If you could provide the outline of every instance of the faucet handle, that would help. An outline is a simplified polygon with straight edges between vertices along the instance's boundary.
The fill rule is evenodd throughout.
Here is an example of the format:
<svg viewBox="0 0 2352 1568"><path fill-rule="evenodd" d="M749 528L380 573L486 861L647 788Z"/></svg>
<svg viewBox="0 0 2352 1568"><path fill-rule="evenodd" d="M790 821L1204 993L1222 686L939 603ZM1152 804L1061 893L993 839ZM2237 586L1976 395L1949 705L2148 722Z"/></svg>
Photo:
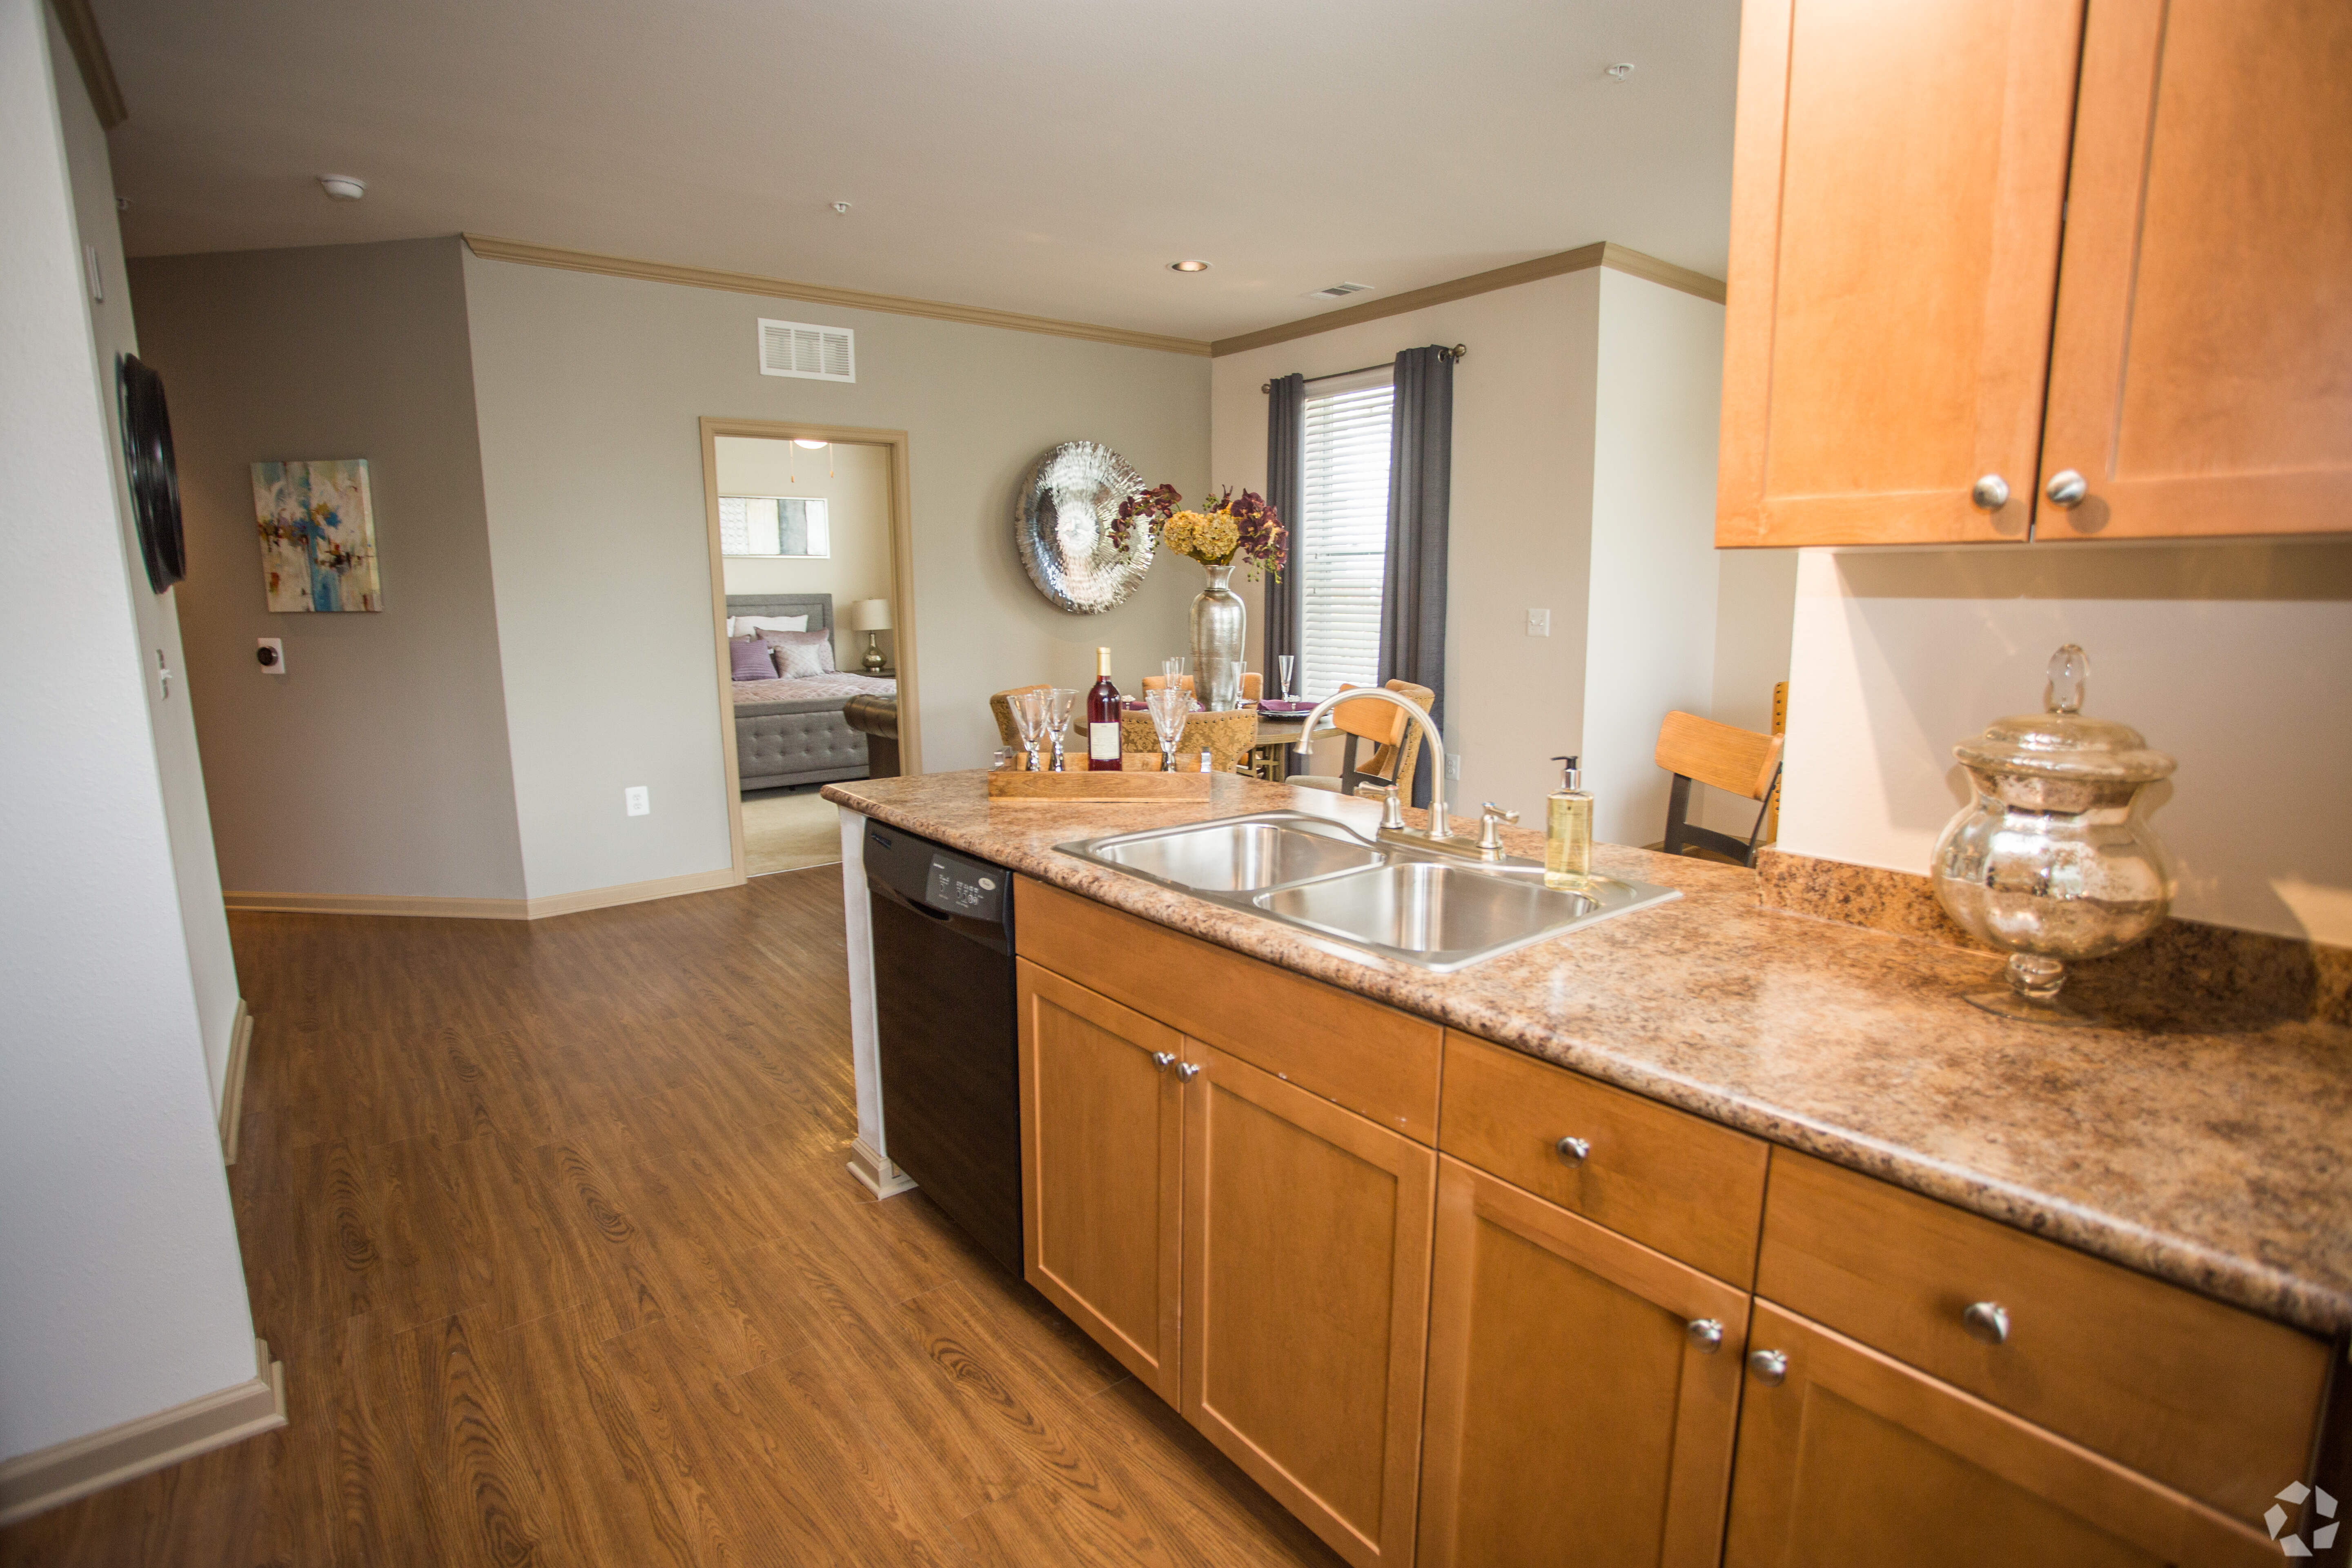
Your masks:
<svg viewBox="0 0 2352 1568"><path fill-rule="evenodd" d="M1381 828L1396 829L1404 827L1402 805L1395 784L1377 784L1366 783L1356 785L1354 793L1358 797L1380 801L1382 805Z"/></svg>
<svg viewBox="0 0 2352 1568"><path fill-rule="evenodd" d="M1477 847L1482 851L1500 852L1503 847L1500 837L1500 827L1505 824L1516 826L1519 820L1519 813L1506 811L1496 803L1489 801L1483 804Z"/></svg>

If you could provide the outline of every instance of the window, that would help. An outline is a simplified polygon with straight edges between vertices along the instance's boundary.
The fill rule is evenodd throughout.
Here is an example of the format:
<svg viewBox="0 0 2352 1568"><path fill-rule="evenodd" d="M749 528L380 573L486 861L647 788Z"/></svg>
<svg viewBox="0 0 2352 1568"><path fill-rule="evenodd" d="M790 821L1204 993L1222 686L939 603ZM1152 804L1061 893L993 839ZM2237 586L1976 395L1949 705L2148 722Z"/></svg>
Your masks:
<svg viewBox="0 0 2352 1568"><path fill-rule="evenodd" d="M1391 372L1383 369L1324 383L1321 391L1311 388L1304 406L1301 473L1302 515L1295 535L1303 606L1298 689L1309 700L1319 700L1344 685L1377 685L1383 595L1391 447Z"/></svg>
<svg viewBox="0 0 2352 1568"><path fill-rule="evenodd" d="M719 499L720 543L722 555L821 557L830 556L828 503L822 498L798 498L724 496Z"/></svg>

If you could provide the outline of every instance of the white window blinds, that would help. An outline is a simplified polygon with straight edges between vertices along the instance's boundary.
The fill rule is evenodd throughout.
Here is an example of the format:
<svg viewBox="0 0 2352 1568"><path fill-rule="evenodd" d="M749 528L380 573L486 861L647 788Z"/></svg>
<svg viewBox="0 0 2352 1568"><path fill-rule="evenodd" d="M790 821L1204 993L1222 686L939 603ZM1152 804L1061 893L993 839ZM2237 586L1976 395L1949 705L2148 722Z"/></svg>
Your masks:
<svg viewBox="0 0 2352 1568"><path fill-rule="evenodd" d="M1300 692L1317 701L1346 684L1370 687L1377 682L1383 591L1393 386L1383 371L1378 384L1344 384L1320 395L1310 391L1304 406L1301 474L1302 514L1296 542L1301 572Z"/></svg>

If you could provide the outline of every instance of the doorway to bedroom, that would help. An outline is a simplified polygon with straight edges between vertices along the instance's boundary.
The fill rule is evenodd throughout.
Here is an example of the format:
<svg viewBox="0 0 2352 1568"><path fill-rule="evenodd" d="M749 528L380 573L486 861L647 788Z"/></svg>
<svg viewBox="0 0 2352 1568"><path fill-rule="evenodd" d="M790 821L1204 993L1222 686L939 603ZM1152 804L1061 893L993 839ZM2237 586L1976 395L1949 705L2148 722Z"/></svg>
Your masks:
<svg viewBox="0 0 2352 1568"><path fill-rule="evenodd" d="M818 794L825 783L914 771L920 749L905 694L911 690L913 654L904 433L766 422L705 419L702 429L730 821L737 868L750 877L837 862L841 858L837 812Z"/></svg>

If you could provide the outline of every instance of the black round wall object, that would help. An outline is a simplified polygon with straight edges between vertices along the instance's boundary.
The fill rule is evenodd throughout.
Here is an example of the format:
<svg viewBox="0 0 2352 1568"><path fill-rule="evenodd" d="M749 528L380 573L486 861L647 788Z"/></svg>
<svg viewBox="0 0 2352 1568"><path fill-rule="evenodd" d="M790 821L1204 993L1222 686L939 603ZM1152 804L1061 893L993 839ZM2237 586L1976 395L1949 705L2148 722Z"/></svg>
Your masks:
<svg viewBox="0 0 2352 1568"><path fill-rule="evenodd" d="M132 355L121 355L118 362L118 388L128 488L147 576L154 592L160 595L186 575L185 550L173 444L163 388L160 376Z"/></svg>

